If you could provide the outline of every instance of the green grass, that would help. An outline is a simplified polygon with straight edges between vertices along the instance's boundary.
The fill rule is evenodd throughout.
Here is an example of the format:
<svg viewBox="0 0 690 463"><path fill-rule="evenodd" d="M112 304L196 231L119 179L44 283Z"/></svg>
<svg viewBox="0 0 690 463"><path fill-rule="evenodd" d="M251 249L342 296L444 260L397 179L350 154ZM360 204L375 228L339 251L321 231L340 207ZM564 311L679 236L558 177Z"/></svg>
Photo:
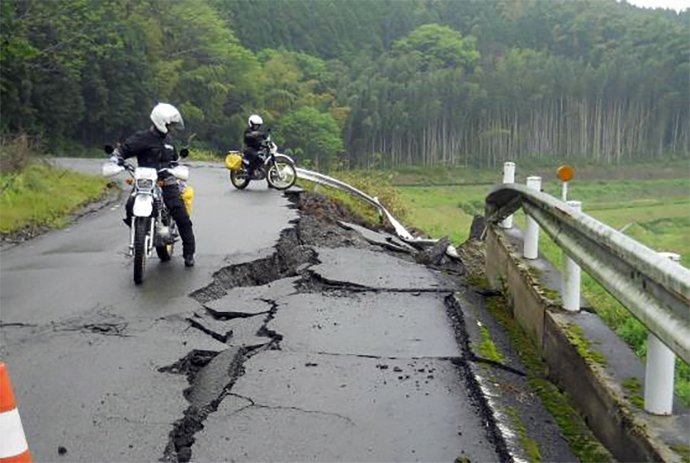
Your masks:
<svg viewBox="0 0 690 463"><path fill-rule="evenodd" d="M492 187L487 185L480 185L464 186L451 186L398 187L402 198L409 210L409 223L414 226L437 238L447 235L453 244L459 244L467 239L474 214L484 215L484 199Z"/></svg>
<svg viewBox="0 0 690 463"><path fill-rule="evenodd" d="M101 177L86 175L68 170L54 167L43 163L31 163L18 173L0 173L0 233L11 233L24 229L44 226L59 227L65 225L68 214L80 205L101 197L109 181Z"/></svg>
<svg viewBox="0 0 690 463"><path fill-rule="evenodd" d="M690 267L690 165L686 161L659 165L639 165L604 168L591 166L579 169L575 179L569 186L568 198L583 201L583 212L616 229L624 229L627 235L655 250L679 253L683 266ZM419 173L419 183L424 184L429 174L408 167L404 172L404 184L398 187L409 209L408 222L434 237L449 236L454 244L459 244L467 238L473 214L483 214L484 200L492 185L412 186L414 173ZM647 330L628 311L591 278L582 273L583 295L606 323L632 347L640 358L645 357ZM676 370L676 393L686 405L690 405L690 367L679 359ZM562 265L562 251L542 232L540 242L540 251L559 269ZM551 172L550 168L535 168L534 172L544 175L543 190L560 198L562 185L555 178L555 169ZM501 172L498 168L496 172L472 173L473 177L456 173L455 177L469 183L472 178L486 179L492 173L495 182L501 182ZM524 227L524 214L518 213L515 220L517 226Z"/></svg>
<svg viewBox="0 0 690 463"><path fill-rule="evenodd" d="M226 156L223 153L211 151L212 150L199 149L195 148L190 150L189 156L183 161L194 161L217 162L222 162Z"/></svg>

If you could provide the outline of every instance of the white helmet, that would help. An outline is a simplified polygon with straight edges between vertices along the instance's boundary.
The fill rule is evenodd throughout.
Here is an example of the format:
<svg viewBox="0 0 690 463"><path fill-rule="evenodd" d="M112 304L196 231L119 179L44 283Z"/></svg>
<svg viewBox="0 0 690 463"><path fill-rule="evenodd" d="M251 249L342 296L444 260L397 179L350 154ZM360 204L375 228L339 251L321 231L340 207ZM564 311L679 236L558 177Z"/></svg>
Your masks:
<svg viewBox="0 0 690 463"><path fill-rule="evenodd" d="M166 103L158 103L153 109L151 113L150 118L157 130L164 134L168 133L168 126L172 125L181 129L184 129L184 123L181 114L173 105Z"/></svg>
<svg viewBox="0 0 690 463"><path fill-rule="evenodd" d="M259 126L263 124L263 120L262 119L259 115L255 114L252 114L248 119L248 124L251 129L255 126Z"/></svg>

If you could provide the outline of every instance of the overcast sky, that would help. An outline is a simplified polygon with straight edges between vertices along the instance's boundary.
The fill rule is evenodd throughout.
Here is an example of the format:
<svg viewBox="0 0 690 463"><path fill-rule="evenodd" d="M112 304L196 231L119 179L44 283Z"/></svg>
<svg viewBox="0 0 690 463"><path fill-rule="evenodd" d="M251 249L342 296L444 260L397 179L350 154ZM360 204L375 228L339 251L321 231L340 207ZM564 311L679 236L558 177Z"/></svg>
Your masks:
<svg viewBox="0 0 690 463"><path fill-rule="evenodd" d="M685 9L690 8L690 0L627 0L627 2L636 6L643 7L657 8L659 7L673 9L677 11L681 11Z"/></svg>

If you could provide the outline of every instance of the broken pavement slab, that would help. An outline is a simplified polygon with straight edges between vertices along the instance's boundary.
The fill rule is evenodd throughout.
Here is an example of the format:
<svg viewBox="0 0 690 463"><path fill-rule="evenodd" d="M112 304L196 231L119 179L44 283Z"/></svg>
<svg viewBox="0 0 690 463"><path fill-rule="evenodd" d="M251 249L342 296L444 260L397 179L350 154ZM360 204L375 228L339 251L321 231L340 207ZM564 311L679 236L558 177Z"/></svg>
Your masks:
<svg viewBox="0 0 690 463"><path fill-rule="evenodd" d="M402 252L414 253L418 251L413 247L391 234L383 232L378 232L356 224L342 221L338 221L338 224L345 229L354 231L362 235L369 243L381 246L394 251Z"/></svg>
<svg viewBox="0 0 690 463"><path fill-rule="evenodd" d="M236 319L232 320L232 333L226 343L231 346L252 348L265 345L272 341L271 337L258 334L265 323L265 317L252 317L248 318Z"/></svg>
<svg viewBox="0 0 690 463"><path fill-rule="evenodd" d="M216 412L209 415L202 430L196 436L193 455L195 461L451 461L458 459L470 461L492 462L500 459L486 435L482 418L465 392L466 385L462 375L451 361L439 359L384 359L296 352L262 351L244 363L245 372L237 381Z"/></svg>
<svg viewBox="0 0 690 463"><path fill-rule="evenodd" d="M388 357L456 357L460 355L453 331L448 322L443 296L431 293L412 294L408 293L390 293L363 292L344 296L313 294L298 294L281 299L274 318L268 322L267 328L278 333L290 333L281 340L281 349L287 351L318 352L338 354L365 355Z"/></svg>
<svg viewBox="0 0 690 463"><path fill-rule="evenodd" d="M299 277L291 277L277 280L261 286L240 286L227 290L227 294L220 298L205 303L204 307L211 311L215 316L228 318L252 316L270 311L271 305L268 301L277 299L288 295L297 293L297 289L294 286L295 282L299 280Z"/></svg>
<svg viewBox="0 0 690 463"><path fill-rule="evenodd" d="M397 258L385 253L353 248L316 248L318 258L322 263L311 267L310 272L317 277L330 284L345 286L349 285L372 289L392 291L452 291L460 289L461 285L457 279L405 260Z"/></svg>
<svg viewBox="0 0 690 463"><path fill-rule="evenodd" d="M272 338L256 335L263 326L265 322L266 312L250 317L240 317L229 319L219 319L207 312L203 313L198 313L187 320L195 327L219 341L235 347L256 347L264 345L270 342Z"/></svg>
<svg viewBox="0 0 690 463"><path fill-rule="evenodd" d="M200 409L206 407L212 406L214 402L220 401L225 390L235 379L236 375L235 371L238 367L241 360L242 349L237 347L231 347L217 355L195 375L193 383L187 398L191 405Z"/></svg>

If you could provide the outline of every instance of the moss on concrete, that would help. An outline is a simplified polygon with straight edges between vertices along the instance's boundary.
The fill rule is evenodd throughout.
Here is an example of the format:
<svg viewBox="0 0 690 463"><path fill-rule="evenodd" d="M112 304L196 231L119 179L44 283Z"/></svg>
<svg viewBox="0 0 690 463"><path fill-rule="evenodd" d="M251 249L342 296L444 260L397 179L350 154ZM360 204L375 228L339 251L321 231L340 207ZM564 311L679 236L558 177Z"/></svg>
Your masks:
<svg viewBox="0 0 690 463"><path fill-rule="evenodd" d="M623 381L622 385L628 394L627 397L632 404L641 409L645 408L644 407L644 400L641 394L642 388L641 382L639 378L629 378Z"/></svg>
<svg viewBox="0 0 690 463"><path fill-rule="evenodd" d="M690 446L686 445L682 445L678 444L680 445L672 445L670 448L676 453L681 456L682 461L685 463L690 463Z"/></svg>
<svg viewBox="0 0 690 463"><path fill-rule="evenodd" d="M515 429L517 431L520 443L524 450L528 458L531 463L538 463L542 461L542 459L539 447L536 441L530 438L526 428L520 417L519 412L514 408L510 407L508 410L508 414Z"/></svg>
<svg viewBox="0 0 690 463"><path fill-rule="evenodd" d="M542 297L546 299L550 304L557 305L562 305L561 294L557 291L546 287L543 283L543 271L539 269L526 264L522 264L529 276L532 285Z"/></svg>
<svg viewBox="0 0 690 463"><path fill-rule="evenodd" d="M530 338L511 317L504 298L499 296L487 297L486 305L493 315L508 332L515 349L528 371L528 380L530 385L559 426L569 444L571 450L581 462L613 462L613 458L606 448L598 441L574 407L566 393L560 391L554 384L547 380L545 375L546 367Z"/></svg>
<svg viewBox="0 0 690 463"><path fill-rule="evenodd" d="M501 354L492 340L489 330L484 326L480 326L481 342L478 349L481 356L486 359L499 363L503 364L505 361L504 357Z"/></svg>
<svg viewBox="0 0 690 463"><path fill-rule="evenodd" d="M479 289L491 289L490 283L486 276L482 274L470 274L467 278L467 282L472 286Z"/></svg>
<svg viewBox="0 0 690 463"><path fill-rule="evenodd" d="M581 357L590 362L598 364L603 366L607 364L607 358L602 354L592 349L591 348L591 342L584 338L583 334L584 334L583 330L580 326L573 324L568 324L565 328L566 335L571 343L577 350Z"/></svg>

